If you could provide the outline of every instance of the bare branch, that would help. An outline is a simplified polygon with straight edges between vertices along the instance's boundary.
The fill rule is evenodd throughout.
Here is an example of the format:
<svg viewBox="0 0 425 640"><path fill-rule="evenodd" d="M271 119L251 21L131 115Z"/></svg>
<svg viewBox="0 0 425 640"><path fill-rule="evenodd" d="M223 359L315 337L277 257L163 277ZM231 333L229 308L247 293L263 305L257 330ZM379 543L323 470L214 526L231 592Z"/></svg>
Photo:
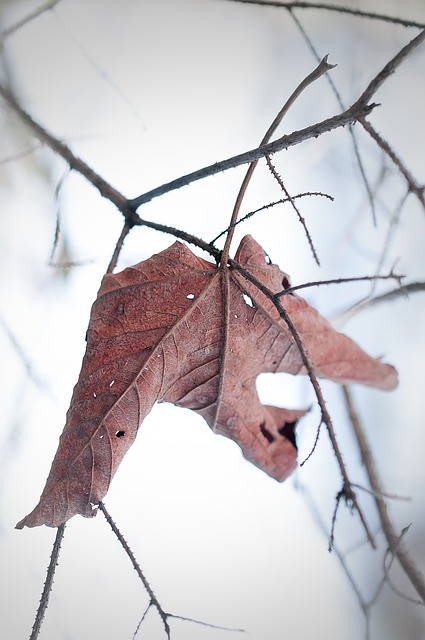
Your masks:
<svg viewBox="0 0 425 640"><path fill-rule="evenodd" d="M276 294L277 297L283 297L284 295L291 294L298 290L315 286L356 282L363 281L369 281L393 279L399 282L407 276L390 272L389 274L385 275L364 276L347 278L338 278L321 281L310 282L299 285L292 286Z"/></svg>
<svg viewBox="0 0 425 640"><path fill-rule="evenodd" d="M166 613L159 602L142 571L131 549L108 512L103 502L99 502L99 508L110 526L130 560L135 570L142 582L150 598L150 605L155 607L161 619L168 639L171 638L168 620L169 614Z"/></svg>
<svg viewBox="0 0 425 640"><path fill-rule="evenodd" d="M309 244L312 253L314 258L317 265L320 266L320 262L310 233L307 227L306 222L293 198L288 191L281 177L274 166L271 160L270 156L266 156L266 161L269 169L279 185L284 194L286 195L292 207L297 215L298 219L301 224L303 228Z"/></svg>
<svg viewBox="0 0 425 640"><path fill-rule="evenodd" d="M318 137L323 134L352 123L371 112L376 105L368 105L359 100L343 113L287 135L285 135L273 142L218 162L180 177L153 189L129 201L135 209L142 205L164 194L190 184L194 182L251 162L299 144L309 139Z"/></svg>
<svg viewBox="0 0 425 640"><path fill-rule="evenodd" d="M363 127L377 143L383 151L392 161L402 174L406 181L408 186L409 192L413 193L418 199L422 206L425 208L425 197L424 193L425 187L424 185L420 186L390 146L374 128L370 123L363 118L359 120Z"/></svg>
<svg viewBox="0 0 425 640"><path fill-rule="evenodd" d="M425 29L395 55L372 80L356 102L348 109L339 115L330 118L303 129L284 136L273 142L214 164L176 179L141 195L131 200L131 205L136 209L143 204L170 191L180 188L193 182L243 164L250 163L264 156L269 155L298 144L313 137L315 138L325 133L352 123L369 114L376 105L368 105L370 100L383 83L396 69L407 56L425 40Z"/></svg>
<svg viewBox="0 0 425 640"><path fill-rule="evenodd" d="M403 297L408 298L410 293L417 293L425 291L425 282L415 282L407 284L378 296L359 302L333 319L333 321L339 324L346 321L358 313L367 309L370 307L385 303Z"/></svg>
<svg viewBox="0 0 425 640"><path fill-rule="evenodd" d="M373 12L369 12L333 4L306 2L288 2L276 0L229 0L235 2L265 6L278 7L287 9L291 11L294 9L314 9L340 13L359 18L365 18L401 25L407 27L425 28L425 24Z"/></svg>
<svg viewBox="0 0 425 640"><path fill-rule="evenodd" d="M235 222L233 226L235 227L253 216L258 213L266 210L276 206L279 204L283 204L305 197L310 196L314 196L323 197L328 199L334 202L334 198L329 194L321 192L303 192L289 198L283 198L279 200L269 203L258 208L246 214L241 218ZM230 227L229 226L212 240L210 244L214 245L219 238L226 234Z"/></svg>
<svg viewBox="0 0 425 640"><path fill-rule="evenodd" d="M385 501L381 496L382 490L375 463L366 435L348 388L344 385L342 388L347 411L361 454L363 463L372 489L374 493L374 499L379 515L383 530L391 552L399 561L411 583L422 600L425 604L425 581L424 577L418 569L402 541L400 536L396 532L390 519Z"/></svg>
<svg viewBox="0 0 425 640"><path fill-rule="evenodd" d="M0 46L2 46L7 37L8 37L17 31L22 27L30 22L39 16L43 13L54 8L61 0L51 0L32 12L16 23L2 32L0 35Z"/></svg>
<svg viewBox="0 0 425 640"><path fill-rule="evenodd" d="M266 132L260 144L260 148L268 143L280 124L290 108L305 89L329 70L335 67L327 62L327 55L320 62L318 66L307 76L301 82L296 88L277 115ZM237 196L232 214L220 264L226 267L229 253L229 250L234 231L234 227L238 217L241 205L250 181L258 163L258 159L251 162L246 173ZM289 197L289 193L285 192L285 196ZM313 247L313 253L317 259ZM266 154L266 159L270 157Z"/></svg>
<svg viewBox="0 0 425 640"><path fill-rule="evenodd" d="M38 638L45 613L47 609L51 592L53 585L54 577L59 557L60 549L64 534L66 524L64 523L58 527L54 543L53 544L52 551L43 590L37 611L35 620L29 640L35 640Z"/></svg>
<svg viewBox="0 0 425 640"><path fill-rule="evenodd" d="M353 126L351 124L348 129L352 142L354 154L367 195L371 209L373 222L376 223L376 219L375 204L372 192L366 173L361 156ZM305 30L303 26L293 11L289 10L291 16L301 34L317 61L320 61L320 56L313 44L311 39ZM344 104L340 94L331 75L327 73L326 79L334 94L340 109L345 110L346 106Z"/></svg>

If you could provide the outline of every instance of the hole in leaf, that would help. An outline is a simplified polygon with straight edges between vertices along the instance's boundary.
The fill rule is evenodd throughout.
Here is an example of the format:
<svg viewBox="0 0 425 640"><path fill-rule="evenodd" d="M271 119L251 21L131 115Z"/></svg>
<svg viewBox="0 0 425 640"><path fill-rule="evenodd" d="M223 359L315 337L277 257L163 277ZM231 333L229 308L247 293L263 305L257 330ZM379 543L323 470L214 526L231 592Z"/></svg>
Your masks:
<svg viewBox="0 0 425 640"><path fill-rule="evenodd" d="M295 433L295 429L297 422L298 421L294 421L292 422L286 422L283 426L278 429L279 434L284 437L288 439L293 445L297 450L297 447Z"/></svg>
<svg viewBox="0 0 425 640"><path fill-rule="evenodd" d="M124 436L125 435L125 431L121 430L118 430L115 435L119 438Z"/></svg>
<svg viewBox="0 0 425 640"><path fill-rule="evenodd" d="M265 423L266 422L264 422L260 424L260 428L261 432L266 439L271 443L274 442L275 438L271 432L266 428Z"/></svg>
<svg viewBox="0 0 425 640"><path fill-rule="evenodd" d="M247 294L243 293L242 296L246 304L251 307L254 307L254 304L252 300Z"/></svg>

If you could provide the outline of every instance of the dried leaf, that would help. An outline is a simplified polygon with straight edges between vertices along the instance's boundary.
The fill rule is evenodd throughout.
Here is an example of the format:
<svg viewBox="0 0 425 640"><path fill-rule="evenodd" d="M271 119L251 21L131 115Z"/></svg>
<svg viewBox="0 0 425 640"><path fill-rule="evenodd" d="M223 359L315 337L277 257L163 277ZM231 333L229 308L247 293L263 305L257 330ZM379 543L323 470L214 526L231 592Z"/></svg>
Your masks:
<svg viewBox="0 0 425 640"><path fill-rule="evenodd" d="M87 336L87 347L78 382L74 390L63 433L39 504L17 527L45 525L56 527L78 513L86 517L95 516L97 503L102 500L119 465L135 438L139 427L155 402L169 402L198 412L215 432L236 440L246 458L277 480L283 481L296 466L295 423L305 412L261 405L255 389L256 377L262 372L305 373L300 354L288 329L272 302L236 269L221 269L195 255L183 244L176 242L166 250L120 273L106 275L92 309ZM369 356L349 338L338 332L300 297L289 293L280 300L300 334L316 374L342 383L357 382L383 389L393 389L397 383L396 369ZM251 236L245 236L235 256L235 261L271 291L277 294L288 281L276 265L268 264L263 250Z"/></svg>

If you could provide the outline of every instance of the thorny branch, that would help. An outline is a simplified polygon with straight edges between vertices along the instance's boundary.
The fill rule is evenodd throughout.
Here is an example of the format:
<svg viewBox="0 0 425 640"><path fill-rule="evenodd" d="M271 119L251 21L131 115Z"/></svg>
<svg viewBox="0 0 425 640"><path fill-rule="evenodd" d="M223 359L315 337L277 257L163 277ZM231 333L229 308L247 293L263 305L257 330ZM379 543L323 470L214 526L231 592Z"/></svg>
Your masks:
<svg viewBox="0 0 425 640"><path fill-rule="evenodd" d="M58 527L53 547L41 598L34 623L29 640L36 640L39 635L44 617L48 604L53 585L54 577L59 557L60 549L64 534L66 524L64 523Z"/></svg>
<svg viewBox="0 0 425 640"><path fill-rule="evenodd" d="M115 523L112 519L103 503L99 501L99 508L125 551L131 562L135 570L142 582L150 598L150 605L155 607L162 621L168 640L171 638L168 620L169 615L165 612L154 593L149 583L143 573L131 549Z"/></svg>

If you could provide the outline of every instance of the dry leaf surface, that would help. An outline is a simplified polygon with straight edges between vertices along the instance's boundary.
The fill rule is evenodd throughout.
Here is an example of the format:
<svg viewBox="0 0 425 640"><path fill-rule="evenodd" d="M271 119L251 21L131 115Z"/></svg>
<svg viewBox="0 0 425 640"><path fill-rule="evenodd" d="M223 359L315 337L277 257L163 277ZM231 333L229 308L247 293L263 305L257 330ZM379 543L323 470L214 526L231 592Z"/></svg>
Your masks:
<svg viewBox="0 0 425 640"><path fill-rule="evenodd" d="M300 354L288 329L271 301L235 269L221 269L195 255L183 244L176 242L166 250L120 273L106 275L92 309L87 336L87 347L78 381L74 389L65 425L44 491L37 506L16 527L46 525L56 527L78 513L86 517L95 516L97 503L102 500L119 465L135 438L139 427L156 402L169 402L199 412L214 431L239 443L245 457L275 479L283 481L296 466L295 423L306 412L261 405L254 382L261 372L305 373ZM397 383L396 369L369 356L352 340L337 331L300 297L289 293L280 300L301 336L316 375L342 383L356 382L384 389L394 388ZM281 291L287 279L276 265L268 264L263 250L251 236L245 236L234 259L274 294Z"/></svg>

